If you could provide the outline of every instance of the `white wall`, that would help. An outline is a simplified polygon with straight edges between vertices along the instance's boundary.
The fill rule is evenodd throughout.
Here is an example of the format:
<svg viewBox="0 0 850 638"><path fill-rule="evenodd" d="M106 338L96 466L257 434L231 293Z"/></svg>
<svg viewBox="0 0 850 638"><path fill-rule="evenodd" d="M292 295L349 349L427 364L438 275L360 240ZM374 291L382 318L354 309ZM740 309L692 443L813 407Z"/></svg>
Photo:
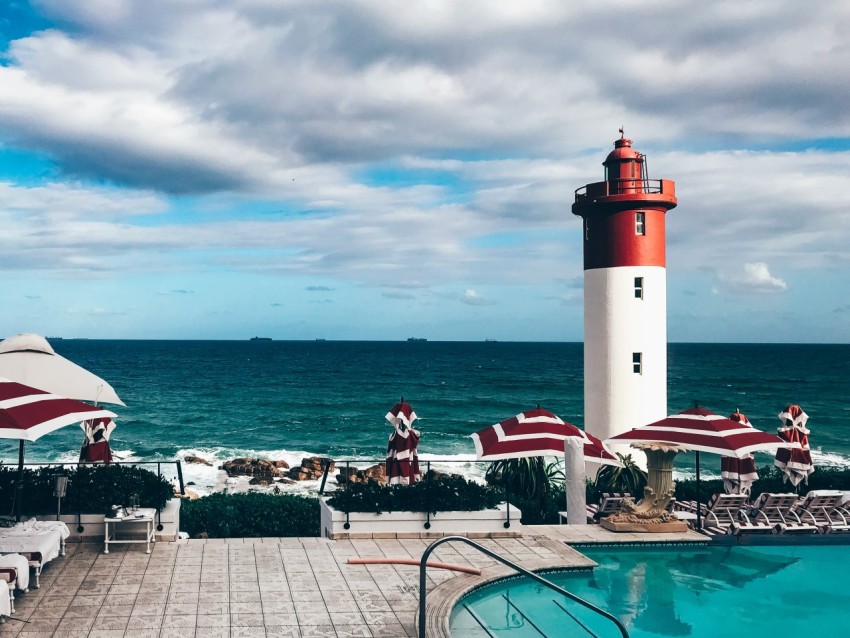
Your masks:
<svg viewBox="0 0 850 638"><path fill-rule="evenodd" d="M584 420L586 430L604 440L609 437L666 417L667 406L666 268L637 266L586 270L584 280ZM634 352L643 352L643 373L633 373L632 356ZM644 277L644 299L636 299L634 293L634 277ZM634 454L634 450L626 446L615 451Z"/></svg>

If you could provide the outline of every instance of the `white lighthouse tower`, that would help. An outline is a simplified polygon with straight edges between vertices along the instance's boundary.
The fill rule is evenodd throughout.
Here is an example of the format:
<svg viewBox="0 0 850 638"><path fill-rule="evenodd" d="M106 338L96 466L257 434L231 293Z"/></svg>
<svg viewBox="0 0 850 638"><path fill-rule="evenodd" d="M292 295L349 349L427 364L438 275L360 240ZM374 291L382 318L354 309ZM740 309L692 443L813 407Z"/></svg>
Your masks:
<svg viewBox="0 0 850 638"><path fill-rule="evenodd" d="M572 212L583 219L584 285L584 409L585 429L603 440L633 428L664 418L667 413L667 368L665 214L677 205L674 181L648 179L646 157L632 148L632 140L620 136L604 163L605 181L589 184L576 191Z"/></svg>

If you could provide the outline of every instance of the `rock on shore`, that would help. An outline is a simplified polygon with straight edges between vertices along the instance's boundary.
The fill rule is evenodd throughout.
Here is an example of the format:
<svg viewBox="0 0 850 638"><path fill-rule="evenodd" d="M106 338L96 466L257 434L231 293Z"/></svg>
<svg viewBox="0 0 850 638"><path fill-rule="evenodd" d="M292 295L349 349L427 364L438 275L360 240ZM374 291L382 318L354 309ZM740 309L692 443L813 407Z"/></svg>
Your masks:
<svg viewBox="0 0 850 638"><path fill-rule="evenodd" d="M383 484L387 482L385 464L379 464L368 468L364 470L360 470L356 468L342 468L340 473L336 477L337 483L342 484L349 483L358 483L375 482Z"/></svg>
<svg viewBox="0 0 850 638"><path fill-rule="evenodd" d="M255 458L238 458L225 462L221 467L230 477L239 476L249 476L268 480L270 484L275 478L282 478L286 476L286 471L289 467L288 462L281 460L273 461Z"/></svg>
<svg viewBox="0 0 850 638"><path fill-rule="evenodd" d="M320 480L324 472L324 464L329 462L329 474L333 472L336 464L331 459L322 457L308 457L303 458L299 467L291 469L288 474L290 479L301 481L304 480Z"/></svg>

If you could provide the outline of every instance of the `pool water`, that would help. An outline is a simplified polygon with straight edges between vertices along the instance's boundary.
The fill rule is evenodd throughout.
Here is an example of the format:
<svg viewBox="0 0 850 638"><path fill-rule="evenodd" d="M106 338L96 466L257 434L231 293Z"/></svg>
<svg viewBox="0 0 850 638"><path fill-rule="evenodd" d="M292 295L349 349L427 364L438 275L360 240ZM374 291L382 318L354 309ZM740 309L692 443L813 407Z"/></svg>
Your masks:
<svg viewBox="0 0 850 638"><path fill-rule="evenodd" d="M850 548L841 546L765 547L688 547L676 549L610 548L580 550L600 565L591 572L564 572L545 575L551 581L614 615L625 625L631 638L744 636L749 638L785 636L849 636L850 628ZM464 604L484 623L491 635L515 638L530 636L598 636L602 638L621 636L615 625L553 591L522 577L485 587L462 599L452 612L451 629L454 636L469 638L487 635Z"/></svg>

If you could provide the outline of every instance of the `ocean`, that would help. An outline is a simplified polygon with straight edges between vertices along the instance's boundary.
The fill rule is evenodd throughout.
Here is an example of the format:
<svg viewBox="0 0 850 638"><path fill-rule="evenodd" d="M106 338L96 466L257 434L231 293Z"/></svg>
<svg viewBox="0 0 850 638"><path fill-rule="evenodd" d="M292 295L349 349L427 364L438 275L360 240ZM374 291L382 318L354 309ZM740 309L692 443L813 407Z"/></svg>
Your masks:
<svg viewBox="0 0 850 638"><path fill-rule="evenodd" d="M436 466L474 476L481 476L484 466L465 463L474 459L474 448L469 434L539 404L577 426L583 427L583 349L581 343L469 342L220 341L62 340L50 341L57 352L109 381L128 406L116 408L118 425L112 436L112 449L125 460L173 460L190 454L208 459L214 467L184 465L184 476L199 493L207 493L222 481L216 466L233 457L256 456L298 463L303 456L323 455L338 459L378 459L383 457L390 428L383 415L403 396L415 408L421 433L420 460L449 459L454 462ZM773 432L779 424L777 415L787 403L799 403L809 415L810 440L816 465L850 466L850 345L728 344L670 344L668 348L668 405L670 414L691 406L696 402L723 415L740 408L757 428ZM27 445L27 462L76 462L82 438L81 429L69 426ZM17 442L0 441L3 462L17 462ZM678 476L692 474L692 455L677 456ZM705 475L719 474L719 463L704 455L701 466ZM756 455L759 466L772 463L770 456ZM315 491L315 483L299 488Z"/></svg>

